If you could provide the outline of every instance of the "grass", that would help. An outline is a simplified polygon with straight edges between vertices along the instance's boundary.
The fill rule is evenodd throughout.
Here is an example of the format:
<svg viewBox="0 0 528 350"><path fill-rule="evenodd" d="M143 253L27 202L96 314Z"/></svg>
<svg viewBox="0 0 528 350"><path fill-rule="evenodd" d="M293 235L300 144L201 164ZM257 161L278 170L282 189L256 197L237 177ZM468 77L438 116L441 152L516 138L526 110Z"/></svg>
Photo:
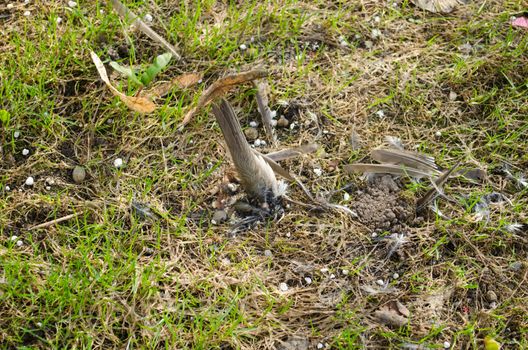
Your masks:
<svg viewBox="0 0 528 350"><path fill-rule="evenodd" d="M203 84L185 90L173 89L154 114L143 116L130 111L101 83L88 52L93 49L106 63L116 51L122 65L146 65L164 50L138 31L130 30L104 1L82 1L72 10L62 1L49 0L44 3L15 4L14 10L0 5L0 52L0 108L9 113L0 130L0 343L2 348L118 348L269 349L301 339L298 348L323 346L336 349L399 348L408 343L440 348L446 340L456 349L481 349L484 336L490 335L509 349L528 349L526 192L501 172L503 161L510 163L514 174L527 173L528 32L509 26L509 17L525 11L521 1L489 1L465 5L448 15L425 13L408 2L352 2L252 1L241 4L206 1L176 3L163 0L125 2L134 12L154 16L153 28L178 48L184 59L173 63L158 77L158 81L193 71L205 73ZM218 128L206 108L180 133L178 124L204 88L223 75L262 66L270 71L270 107L297 123L294 129L278 129L279 148L317 141L325 150L283 164L314 192L334 190L351 183L359 187L363 182L340 171L343 164L367 159L369 149L383 145L385 135L399 136L408 147L434 156L438 164L446 168L461 160L465 166L485 168L489 177L479 185L457 179L449 180L445 193L456 202L439 201L439 206L450 218L430 216L406 229L406 242L387 260L390 247L376 241L367 227L339 213L312 213L292 204L281 221L260 226L233 238L228 233L229 225L212 226L213 204L233 172ZM409 323L400 329L384 325L373 316L376 310L396 299L410 310ZM239 109L243 128L258 117L254 89L242 87L226 96ZM474 222L472 208L485 193L502 192L511 203L491 208L489 221ZM131 201L145 203L162 216L157 221L145 220L130 211ZM382 279L398 291L371 295L364 289ZM75 185L70 174L76 164L86 168L88 180ZM410 183L404 193L414 199L426 191L427 184ZM126 80L113 76L113 83L129 95L137 93ZM39 230L31 227L74 213L74 218ZM353 150L348 140L354 131L362 138L362 149ZM294 185L289 195L300 202L306 199ZM504 229L511 223L524 223L519 232ZM112 163L119 156L126 166L117 170ZM36 179L32 188L23 184L29 175ZM340 191L332 199L345 205ZM288 292L279 291L281 282L289 284ZM323 176L315 176L313 168L323 169ZM373 39L373 29L380 29L381 36ZM492 303L489 290L498 296Z"/></svg>

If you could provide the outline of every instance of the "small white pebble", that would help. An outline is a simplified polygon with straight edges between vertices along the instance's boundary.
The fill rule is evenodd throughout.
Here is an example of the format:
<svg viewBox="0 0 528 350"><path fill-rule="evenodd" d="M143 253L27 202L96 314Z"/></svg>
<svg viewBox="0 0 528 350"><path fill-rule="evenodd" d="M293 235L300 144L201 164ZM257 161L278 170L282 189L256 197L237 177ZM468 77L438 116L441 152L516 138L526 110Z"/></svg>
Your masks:
<svg viewBox="0 0 528 350"><path fill-rule="evenodd" d="M287 238L290 238L291 237L291 233L289 232L287 232L286 235Z"/></svg>
<svg viewBox="0 0 528 350"><path fill-rule="evenodd" d="M339 42L340 46L345 47L349 46L347 45L349 44L345 41L341 41Z"/></svg>
<svg viewBox="0 0 528 350"><path fill-rule="evenodd" d="M249 123L250 127L255 128L258 126L258 123L254 121L252 121Z"/></svg>
<svg viewBox="0 0 528 350"><path fill-rule="evenodd" d="M151 14L147 14L144 16L144 20L147 22L152 22L153 20L153 16Z"/></svg>
<svg viewBox="0 0 528 350"><path fill-rule="evenodd" d="M51 191L51 187L50 186L46 186L45 189L49 191L50 189Z"/></svg>
<svg viewBox="0 0 528 350"><path fill-rule="evenodd" d="M11 189L9 186L5 186L5 191L10 191Z"/></svg>
<svg viewBox="0 0 528 350"><path fill-rule="evenodd" d="M21 192L23 191L22 188L19 188L18 191Z"/></svg>
<svg viewBox="0 0 528 350"><path fill-rule="evenodd" d="M288 290L288 285L285 283L283 282L279 284L279 289L284 292Z"/></svg>
<svg viewBox="0 0 528 350"><path fill-rule="evenodd" d="M247 49L247 46L245 44L241 44L239 47L241 51L242 50L243 51Z"/></svg>
<svg viewBox="0 0 528 350"><path fill-rule="evenodd" d="M100 11L100 14L105 14L105 10L104 9L100 9L99 13Z"/></svg>
<svg viewBox="0 0 528 350"><path fill-rule="evenodd" d="M321 268L320 271L322 273L326 273L330 270L327 268Z"/></svg>
<svg viewBox="0 0 528 350"><path fill-rule="evenodd" d="M229 183L227 186L229 190L233 192L237 191L238 187L237 185L233 183Z"/></svg>
<svg viewBox="0 0 528 350"><path fill-rule="evenodd" d="M309 277L305 277L304 279L307 284L311 284L312 283L312 279Z"/></svg>
<svg viewBox="0 0 528 350"><path fill-rule="evenodd" d="M372 41L368 40L366 42L365 40L365 44L364 42L366 48L368 49L372 49L374 44L373 43Z"/></svg>
<svg viewBox="0 0 528 350"><path fill-rule="evenodd" d="M116 158L114 161L114 167L119 168L121 168L123 165L123 160L120 158Z"/></svg>
<svg viewBox="0 0 528 350"><path fill-rule="evenodd" d="M18 240L16 243L17 246L20 247L24 244L22 240Z"/></svg>
<svg viewBox="0 0 528 350"><path fill-rule="evenodd" d="M440 131L436 131L435 134L436 137L441 137L442 136L442 132Z"/></svg>
<svg viewBox="0 0 528 350"><path fill-rule="evenodd" d="M323 349L324 348L324 344L320 343L318 343L317 346L318 349Z"/></svg>
<svg viewBox="0 0 528 350"><path fill-rule="evenodd" d="M318 168L314 168L313 171L316 176L318 176L318 177L322 175L322 169Z"/></svg>
<svg viewBox="0 0 528 350"><path fill-rule="evenodd" d="M443 343L443 347L446 349L449 349L451 346L450 342L446 341Z"/></svg>
<svg viewBox="0 0 528 350"><path fill-rule="evenodd" d="M217 221L213 219L212 218L211 222L213 225L217 225Z"/></svg>
<svg viewBox="0 0 528 350"><path fill-rule="evenodd" d="M349 270L345 269L342 269L342 274L344 275L348 275L349 274Z"/></svg>
<svg viewBox="0 0 528 350"><path fill-rule="evenodd" d="M77 2L73 1L69 0L71 1L68 1L68 6L71 8L73 8L77 6Z"/></svg>
<svg viewBox="0 0 528 350"><path fill-rule="evenodd" d="M13 135L15 139L16 138L19 138L20 134L20 132L19 131L15 131Z"/></svg>
<svg viewBox="0 0 528 350"><path fill-rule="evenodd" d="M350 194L346 192L343 194L343 200L345 201L349 201L350 199Z"/></svg>
<svg viewBox="0 0 528 350"><path fill-rule="evenodd" d="M261 146L266 146L267 142L265 140L261 140Z"/></svg>
<svg viewBox="0 0 528 350"><path fill-rule="evenodd" d="M31 15L31 12L29 11L25 11L23 15L27 17Z"/></svg>
<svg viewBox="0 0 528 350"><path fill-rule="evenodd" d="M29 150L27 149L23 149L22 151L22 155L25 156L27 156L29 154Z"/></svg>
<svg viewBox="0 0 528 350"><path fill-rule="evenodd" d="M275 110L271 110L270 113L270 115L272 119L276 118L277 114L277 111Z"/></svg>
<svg viewBox="0 0 528 350"><path fill-rule="evenodd" d="M10 240L13 241L17 241L18 240L18 236L14 235L10 237Z"/></svg>
<svg viewBox="0 0 528 350"><path fill-rule="evenodd" d="M384 284L384 281L381 279L380 279L376 281L377 284L381 286L385 285Z"/></svg>
<svg viewBox="0 0 528 350"><path fill-rule="evenodd" d="M56 23L59 24L62 22L62 18L61 17L57 17L56 19Z"/></svg>
<svg viewBox="0 0 528 350"><path fill-rule="evenodd" d="M392 277L394 278L392 279L398 279L400 277L398 273L394 273Z"/></svg>
<svg viewBox="0 0 528 350"><path fill-rule="evenodd" d="M42 323L41 322L37 322L36 325L39 329L40 328L42 327Z"/></svg>
<svg viewBox="0 0 528 350"><path fill-rule="evenodd" d="M372 30L371 34L373 38L377 38L381 36L382 34L380 30L376 28Z"/></svg>
<svg viewBox="0 0 528 350"><path fill-rule="evenodd" d="M10 3L7 5L7 9L11 9L15 6L11 3Z"/></svg>
<svg viewBox="0 0 528 350"><path fill-rule="evenodd" d="M331 278L329 279L335 279L336 275L335 277L335 274L331 274L329 277Z"/></svg>
<svg viewBox="0 0 528 350"><path fill-rule="evenodd" d="M260 147L261 145L261 141L260 139L256 139L254 142L254 146L256 147Z"/></svg>
<svg viewBox="0 0 528 350"><path fill-rule="evenodd" d="M29 0L24 0L24 3L27 4L31 1Z"/></svg>
<svg viewBox="0 0 528 350"><path fill-rule="evenodd" d="M385 115L383 110L378 110L376 113L376 114L379 118L383 118Z"/></svg>
<svg viewBox="0 0 528 350"><path fill-rule="evenodd" d="M32 177L28 177L25 182L26 185L28 186L32 186L34 183L34 178Z"/></svg>
<svg viewBox="0 0 528 350"><path fill-rule="evenodd" d="M380 23L381 19L379 16L375 16L373 19L374 19L374 22L379 23Z"/></svg>
<svg viewBox="0 0 528 350"><path fill-rule="evenodd" d="M451 91L450 91L449 95L449 99L452 101L456 100L458 96L456 93L457 92Z"/></svg>
<svg viewBox="0 0 528 350"><path fill-rule="evenodd" d="M360 39L362 37L361 34L357 33L357 35L356 33L354 37L356 38L354 39Z"/></svg>
<svg viewBox="0 0 528 350"><path fill-rule="evenodd" d="M374 232L370 235L374 238L378 236L379 235L375 232Z"/></svg>
<svg viewBox="0 0 528 350"><path fill-rule="evenodd" d="M272 253L271 250L265 250L264 252L264 256L268 257L272 257Z"/></svg>
<svg viewBox="0 0 528 350"><path fill-rule="evenodd" d="M290 125L290 130L293 130L297 125L297 123L296 122L292 122Z"/></svg>

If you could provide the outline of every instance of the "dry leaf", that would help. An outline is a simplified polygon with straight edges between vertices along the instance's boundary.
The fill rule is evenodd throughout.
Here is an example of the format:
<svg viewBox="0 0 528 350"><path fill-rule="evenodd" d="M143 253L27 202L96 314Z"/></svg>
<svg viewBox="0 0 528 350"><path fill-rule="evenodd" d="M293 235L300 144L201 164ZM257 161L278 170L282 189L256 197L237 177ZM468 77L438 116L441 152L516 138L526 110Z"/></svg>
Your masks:
<svg viewBox="0 0 528 350"><path fill-rule="evenodd" d="M419 7L425 10L435 13L439 12L442 13L449 13L462 1L458 0L413 0L414 4Z"/></svg>
<svg viewBox="0 0 528 350"><path fill-rule="evenodd" d="M149 100L143 97L134 97L128 96L122 93L112 86L109 79L104 65L100 59L95 52L91 51L91 56L94 63L101 78L112 92L114 95L118 96L124 104L131 109L135 111L143 114L152 112L156 109L156 105Z"/></svg>
<svg viewBox="0 0 528 350"><path fill-rule="evenodd" d="M269 101L268 96L269 87L266 81L262 81L258 82L253 82L257 90L256 97L257 101L258 109L262 117L263 124L267 135L269 139L272 143L276 143L276 138L273 131L271 111L268 105Z"/></svg>
<svg viewBox="0 0 528 350"><path fill-rule="evenodd" d="M186 73L172 79L171 81L162 83L147 91L143 94L153 99L156 98L160 98L168 94L172 88L176 87L180 89L184 89L189 88L199 83L203 76L203 73Z"/></svg>
<svg viewBox="0 0 528 350"><path fill-rule="evenodd" d="M378 321L386 325L393 327L403 327L408 323L408 319L400 314L396 310L386 307L381 308L381 309L374 312L374 316L378 319Z"/></svg>
<svg viewBox="0 0 528 350"><path fill-rule="evenodd" d="M263 70L251 70L253 71L244 72L227 76L219 79L203 92L198 101L197 106L191 109L185 116L180 126L180 128L184 127L199 110L204 107L213 100L223 95L228 91L237 85L257 79L263 78L267 76L267 72Z"/></svg>
<svg viewBox="0 0 528 350"><path fill-rule="evenodd" d="M135 14L131 11L123 4L118 0L111 0L112 5L116 11L120 16L126 20L131 20L133 24L137 25L138 28L153 40L159 43L163 46L170 51L177 60L181 59L181 57L176 50L174 46L169 43L162 37L158 34L145 23Z"/></svg>

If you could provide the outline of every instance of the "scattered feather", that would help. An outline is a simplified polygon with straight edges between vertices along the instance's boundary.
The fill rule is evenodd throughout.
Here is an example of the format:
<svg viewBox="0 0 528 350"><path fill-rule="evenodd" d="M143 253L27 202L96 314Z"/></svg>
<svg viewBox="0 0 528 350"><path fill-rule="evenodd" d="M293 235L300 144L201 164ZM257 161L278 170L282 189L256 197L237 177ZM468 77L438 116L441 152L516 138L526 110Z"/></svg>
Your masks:
<svg viewBox="0 0 528 350"><path fill-rule="evenodd" d="M385 136L385 140L389 145L390 146L394 147L395 149L404 150L405 147L404 146L402 141L399 137L391 136Z"/></svg>
<svg viewBox="0 0 528 350"><path fill-rule="evenodd" d="M264 127L269 140L273 143L277 142L276 141L276 137L273 128L271 111L268 105L269 103L268 95L269 93L269 87L266 81L254 81L254 85L257 91L256 96L258 110L261 115Z"/></svg>
<svg viewBox="0 0 528 350"><path fill-rule="evenodd" d="M369 164L357 163L353 164L345 165L344 168L345 172L350 173L371 173L375 174L380 173L386 173L396 175L405 176L409 176L415 178L431 177L434 174L430 171L426 171L393 164Z"/></svg>
<svg viewBox="0 0 528 350"><path fill-rule="evenodd" d="M268 157L276 162L293 158L297 157L301 155L315 152L319 149L319 145L315 143L311 143L297 147L287 149L275 152L269 153L267 155Z"/></svg>
<svg viewBox="0 0 528 350"><path fill-rule="evenodd" d="M455 7L462 1L458 0L413 0L413 3L418 7L427 11L435 13L448 13L452 12Z"/></svg>
<svg viewBox="0 0 528 350"><path fill-rule="evenodd" d="M385 163L399 165L404 165L413 168L433 172L440 172L433 157L416 152L397 149L376 149L371 151L371 157L380 163Z"/></svg>

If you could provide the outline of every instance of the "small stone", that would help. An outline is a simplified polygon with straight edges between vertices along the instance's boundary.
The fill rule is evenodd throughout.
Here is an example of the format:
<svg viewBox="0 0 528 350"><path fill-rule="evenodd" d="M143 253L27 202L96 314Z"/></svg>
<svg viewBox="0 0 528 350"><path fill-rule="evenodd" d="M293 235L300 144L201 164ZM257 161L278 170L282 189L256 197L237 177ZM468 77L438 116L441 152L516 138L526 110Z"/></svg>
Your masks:
<svg viewBox="0 0 528 350"><path fill-rule="evenodd" d="M318 343L317 346L318 349L323 349L324 348L324 344L320 343Z"/></svg>
<svg viewBox="0 0 528 350"><path fill-rule="evenodd" d="M498 300L497 296L495 292L491 290L490 290L486 292L486 297L489 302L496 302Z"/></svg>
<svg viewBox="0 0 528 350"><path fill-rule="evenodd" d="M11 9L15 6L11 3L10 3L7 5L7 9Z"/></svg>
<svg viewBox="0 0 528 350"><path fill-rule="evenodd" d="M259 135L258 130L254 128L246 128L244 131L244 133L246 137L249 141L253 141L257 139Z"/></svg>
<svg viewBox="0 0 528 350"><path fill-rule="evenodd" d="M297 123L296 122L292 122L289 127L290 129L291 130L292 130L297 127Z"/></svg>
<svg viewBox="0 0 528 350"><path fill-rule="evenodd" d="M380 23L381 19L379 16L375 16L373 19L374 19L374 22L379 23Z"/></svg>
<svg viewBox="0 0 528 350"><path fill-rule="evenodd" d="M77 6L77 2L73 1L68 1L68 6L71 8L73 8Z"/></svg>
<svg viewBox="0 0 528 350"><path fill-rule="evenodd" d="M373 42L369 40L367 40L366 42L365 40L365 44L364 42L366 48L368 49L372 49L373 47Z"/></svg>
<svg viewBox="0 0 528 350"><path fill-rule="evenodd" d="M345 201L349 201L350 199L350 194L347 192L346 191L343 195L343 200Z"/></svg>
<svg viewBox="0 0 528 350"><path fill-rule="evenodd" d="M256 147L260 147L261 145L261 141L260 139L256 139L254 142L254 146Z"/></svg>
<svg viewBox="0 0 528 350"><path fill-rule="evenodd" d="M436 131L435 134L436 137L441 137L442 136L442 132L440 131Z"/></svg>
<svg viewBox="0 0 528 350"><path fill-rule="evenodd" d="M383 286L385 284L383 280L381 279L380 279L376 281L376 285L377 284L381 286Z"/></svg>
<svg viewBox="0 0 528 350"><path fill-rule="evenodd" d="M279 289L284 292L286 292L288 289L289 288L287 284L283 282L279 284Z"/></svg>
<svg viewBox="0 0 528 350"><path fill-rule="evenodd" d="M277 122L277 126L279 127L283 127L284 128L288 127L289 123L289 121L282 115L281 115Z"/></svg>
<svg viewBox="0 0 528 350"><path fill-rule="evenodd" d="M305 281L308 285L312 283L312 279L309 277L305 277L304 279Z"/></svg>
<svg viewBox="0 0 528 350"><path fill-rule="evenodd" d="M20 132L19 131L15 131L13 134L14 138L19 138L20 134Z"/></svg>
<svg viewBox="0 0 528 350"><path fill-rule="evenodd" d="M61 17L57 17L56 19L56 23L59 24L62 22L62 18Z"/></svg>
<svg viewBox="0 0 528 350"><path fill-rule="evenodd" d="M217 210L213 215L213 217L211 221L214 224L219 224L227 220L227 213L223 210Z"/></svg>
<svg viewBox="0 0 528 350"><path fill-rule="evenodd" d="M5 191L10 191L11 189L9 186L5 186Z"/></svg>
<svg viewBox="0 0 528 350"><path fill-rule="evenodd" d="M322 173L322 169L318 168L314 168L313 171L315 175L319 177L320 176L321 176L323 172Z"/></svg>
<svg viewBox="0 0 528 350"><path fill-rule="evenodd" d="M254 121L250 121L249 125L251 126L249 127L256 128L258 125L258 123Z"/></svg>
<svg viewBox="0 0 528 350"><path fill-rule="evenodd" d="M20 247L24 244L22 240L18 240L16 243L17 246Z"/></svg>
<svg viewBox="0 0 528 350"><path fill-rule="evenodd" d="M336 275L335 277L335 274L331 274L329 277L331 278L329 279L335 279Z"/></svg>
<svg viewBox="0 0 528 350"><path fill-rule="evenodd" d="M355 39L359 40L359 38L360 40L362 36L360 35L362 34L357 33L354 35Z"/></svg>
<svg viewBox="0 0 528 350"><path fill-rule="evenodd" d="M446 349L449 349L451 346L450 342L446 341L443 343L443 347Z"/></svg>
<svg viewBox="0 0 528 350"><path fill-rule="evenodd" d="M291 233L289 232L287 232L286 235L287 238L290 238L291 237Z"/></svg>
<svg viewBox="0 0 528 350"><path fill-rule="evenodd" d="M516 262L515 262L510 265L510 269L513 271L517 271L521 270L522 266L523 268L523 263L519 261L518 261Z"/></svg>
<svg viewBox="0 0 528 350"><path fill-rule="evenodd" d="M241 51L242 50L243 51L247 49L247 45L243 44L242 43L239 47Z"/></svg>
<svg viewBox="0 0 528 350"><path fill-rule="evenodd" d="M342 269L342 274L344 275L348 275L349 274L349 270L345 269Z"/></svg>
<svg viewBox="0 0 528 350"><path fill-rule="evenodd" d="M272 257L272 253L271 250L268 249L264 251L264 256L268 257Z"/></svg>
<svg viewBox="0 0 528 350"><path fill-rule="evenodd" d="M51 187L50 186L46 186L45 189L49 191L50 189L51 191Z"/></svg>
<svg viewBox="0 0 528 350"><path fill-rule="evenodd" d="M238 185L234 183L228 183L227 186L228 189L233 193L237 191L238 189Z"/></svg>
<svg viewBox="0 0 528 350"><path fill-rule="evenodd" d="M393 279L398 279L400 277L398 273L395 273L392 275Z"/></svg>
<svg viewBox="0 0 528 350"><path fill-rule="evenodd" d="M375 113L379 118L383 118L385 115L383 110L379 110Z"/></svg>
<svg viewBox="0 0 528 350"><path fill-rule="evenodd" d="M30 151L28 149L24 149L23 148L22 153L23 156L27 156L28 155Z"/></svg>
<svg viewBox="0 0 528 350"><path fill-rule="evenodd" d="M22 14L27 17L31 15L31 12L30 11L26 11Z"/></svg>
<svg viewBox="0 0 528 350"><path fill-rule="evenodd" d="M32 186L34 183L34 178L30 176L30 177L27 178L25 182L25 185L30 186Z"/></svg>
<svg viewBox="0 0 528 350"><path fill-rule="evenodd" d="M39 329L40 328L44 325L40 322L37 322L36 325Z"/></svg>
<svg viewBox="0 0 528 350"><path fill-rule="evenodd" d="M85 180L86 176L86 174L85 169L81 166L75 166L72 173L72 177L75 183L79 184L83 182Z"/></svg>
<svg viewBox="0 0 528 350"><path fill-rule="evenodd" d="M267 144L268 143L264 140L261 140L261 146L266 146Z"/></svg>
<svg viewBox="0 0 528 350"><path fill-rule="evenodd" d="M18 236L14 235L10 237L10 240L13 241L17 241L18 240Z"/></svg>
<svg viewBox="0 0 528 350"><path fill-rule="evenodd" d="M114 161L114 167L119 168L121 168L123 165L123 160L120 158L116 158Z"/></svg>
<svg viewBox="0 0 528 350"><path fill-rule="evenodd" d="M153 16L151 14L147 14L144 16L144 20L147 22L152 22L153 20Z"/></svg>
<svg viewBox="0 0 528 350"><path fill-rule="evenodd" d="M449 99L452 101L455 101L456 100L458 95L453 91L450 91L449 95Z"/></svg>
<svg viewBox="0 0 528 350"><path fill-rule="evenodd" d="M326 273L330 270L327 268L321 268L320 271L322 273Z"/></svg>

